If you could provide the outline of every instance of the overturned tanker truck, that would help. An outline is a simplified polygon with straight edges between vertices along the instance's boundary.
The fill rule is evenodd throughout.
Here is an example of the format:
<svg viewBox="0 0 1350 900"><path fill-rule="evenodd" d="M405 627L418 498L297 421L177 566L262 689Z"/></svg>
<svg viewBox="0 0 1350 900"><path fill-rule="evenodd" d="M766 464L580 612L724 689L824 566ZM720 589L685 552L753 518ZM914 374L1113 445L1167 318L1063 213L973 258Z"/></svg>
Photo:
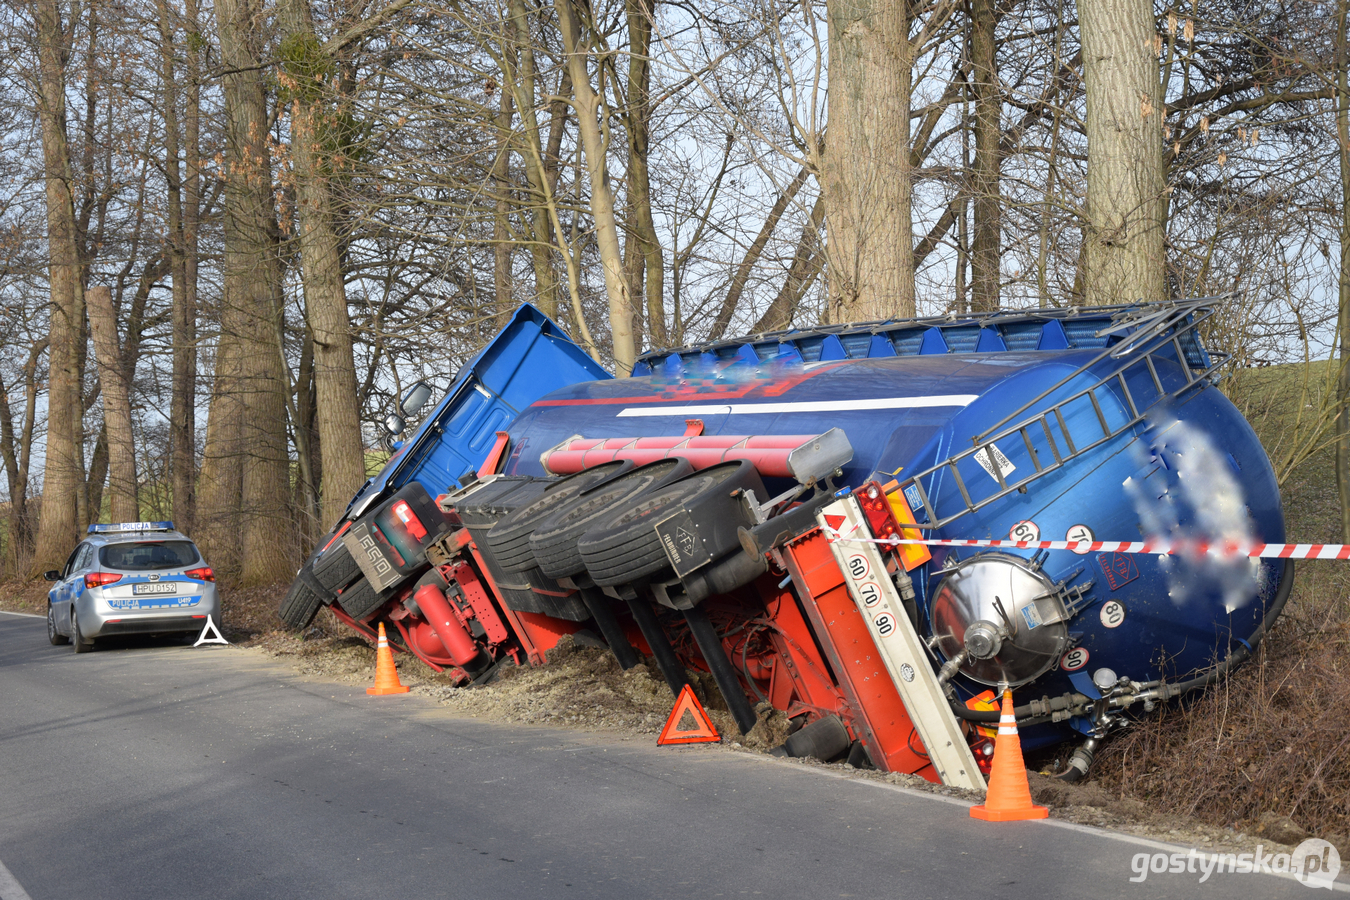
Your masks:
<svg viewBox="0 0 1350 900"><path fill-rule="evenodd" d="M1013 687L1024 747L1077 739L1064 778L1082 777L1100 740L1157 704L1213 683L1246 660L1283 607L1293 583L1290 560L1093 552L1088 542L1152 539L1277 543L1285 539L1279 493L1268 459L1247 421L1214 385L1221 355L1205 349L1199 332L1220 301L1197 300L1150 305L995 313L795 330L644 355L629 378L613 379L528 304L457 376L448 394L361 491L300 571L279 610L288 625L304 628L323 605L367 637L383 621L395 646L465 685L490 679L499 666L541 664L560 639L585 627L599 633L625 669L648 655L676 693L692 671L710 672L741 732L752 728L762 702L786 713L794 729L781 752L911 773L953 785L982 789L993 751L994 689ZM1070 549L962 548L896 542L921 538L1081 541Z"/></svg>

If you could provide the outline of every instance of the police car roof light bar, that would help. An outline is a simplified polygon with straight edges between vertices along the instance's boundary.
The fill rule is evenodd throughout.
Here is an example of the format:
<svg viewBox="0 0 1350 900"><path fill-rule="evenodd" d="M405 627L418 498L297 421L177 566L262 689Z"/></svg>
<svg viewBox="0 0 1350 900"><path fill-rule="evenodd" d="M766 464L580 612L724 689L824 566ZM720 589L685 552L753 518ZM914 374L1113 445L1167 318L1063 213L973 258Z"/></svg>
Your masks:
<svg viewBox="0 0 1350 900"><path fill-rule="evenodd" d="M155 521L153 522L135 522L91 524L88 529L88 534L100 534L126 532L159 531L171 532L175 530L173 521Z"/></svg>

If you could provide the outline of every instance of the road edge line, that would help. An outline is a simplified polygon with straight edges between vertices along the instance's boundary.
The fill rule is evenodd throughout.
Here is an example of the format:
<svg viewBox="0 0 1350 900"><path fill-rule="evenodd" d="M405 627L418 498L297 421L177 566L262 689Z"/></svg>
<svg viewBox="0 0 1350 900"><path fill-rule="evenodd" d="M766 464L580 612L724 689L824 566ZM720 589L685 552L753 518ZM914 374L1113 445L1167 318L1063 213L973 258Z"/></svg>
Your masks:
<svg viewBox="0 0 1350 900"><path fill-rule="evenodd" d="M0 860L0 900L33 900L30 896L3 863Z"/></svg>
<svg viewBox="0 0 1350 900"><path fill-rule="evenodd" d="M0 610L0 614L41 619L46 618L42 615L17 612L4 610Z"/></svg>
<svg viewBox="0 0 1350 900"><path fill-rule="evenodd" d="M839 772L751 752L730 754L759 763L768 763L781 767L888 790L919 798L938 801L967 808L974 806L975 802L956 797L934 793L845 772ZM1047 818L1031 823L1069 830L1117 841L1164 851L1189 850L1189 846L1176 844L1112 829L1082 824L1054 818ZM1259 872L1254 874L1300 883L1293 874ZM1350 893L1350 885L1338 878L1330 889L1344 893Z"/></svg>

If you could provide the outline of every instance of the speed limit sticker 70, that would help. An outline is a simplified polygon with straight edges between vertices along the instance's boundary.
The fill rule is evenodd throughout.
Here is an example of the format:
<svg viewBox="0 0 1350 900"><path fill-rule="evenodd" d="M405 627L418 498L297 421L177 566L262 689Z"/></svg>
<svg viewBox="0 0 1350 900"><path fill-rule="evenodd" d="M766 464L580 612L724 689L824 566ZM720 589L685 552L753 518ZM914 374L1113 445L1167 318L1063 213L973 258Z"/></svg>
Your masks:
<svg viewBox="0 0 1350 900"><path fill-rule="evenodd" d="M859 597L867 608L871 608L877 605L881 599L881 591L880 587L876 582L870 581L858 583L857 590Z"/></svg>

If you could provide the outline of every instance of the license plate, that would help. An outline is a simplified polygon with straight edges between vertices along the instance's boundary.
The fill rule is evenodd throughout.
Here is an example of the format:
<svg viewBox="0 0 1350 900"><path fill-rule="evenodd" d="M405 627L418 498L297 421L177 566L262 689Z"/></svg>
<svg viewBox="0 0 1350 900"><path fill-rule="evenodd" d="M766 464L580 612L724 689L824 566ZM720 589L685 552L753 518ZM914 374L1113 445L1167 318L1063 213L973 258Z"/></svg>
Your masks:
<svg viewBox="0 0 1350 900"><path fill-rule="evenodd" d="M140 583L133 585L133 594L139 595L148 594L172 594L177 592L177 584L173 582L162 582L158 583Z"/></svg>

